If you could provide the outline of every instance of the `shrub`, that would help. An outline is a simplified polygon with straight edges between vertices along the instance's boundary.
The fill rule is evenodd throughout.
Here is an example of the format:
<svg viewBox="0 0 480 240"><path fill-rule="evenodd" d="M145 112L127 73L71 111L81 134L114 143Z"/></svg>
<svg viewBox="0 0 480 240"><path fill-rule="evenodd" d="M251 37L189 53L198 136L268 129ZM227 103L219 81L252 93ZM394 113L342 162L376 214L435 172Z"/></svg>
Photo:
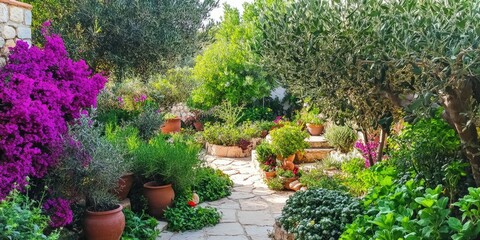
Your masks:
<svg viewBox="0 0 480 240"><path fill-rule="evenodd" d="M154 218L149 216L143 213L138 215L132 211L128 209L124 209L123 211L125 215L126 224L125 225L125 229L122 235L122 240L139 240L137 239L146 240L155 240L161 232L157 229L158 221Z"/></svg>
<svg viewBox="0 0 480 240"><path fill-rule="evenodd" d="M183 142L179 141L168 142L163 136L156 136L147 143L143 142L133 151L135 172L149 180L153 180L160 184L173 184L176 194L181 194L190 189L194 182L194 169L199 163L198 154L200 149L195 145L189 145Z"/></svg>
<svg viewBox="0 0 480 240"><path fill-rule="evenodd" d="M349 152L352 148L354 143L357 139L358 137L355 131L349 127L345 126L338 126L334 125L330 127L326 130L325 136L326 140L335 148L343 153L345 153Z"/></svg>
<svg viewBox="0 0 480 240"><path fill-rule="evenodd" d="M255 148L257 156L257 161L261 164L271 165L275 165L276 157L274 153L274 151L271 144L265 141L264 141L261 143Z"/></svg>
<svg viewBox="0 0 480 240"><path fill-rule="evenodd" d="M249 141L254 137L258 137L259 133L254 125L247 123L240 126L229 125L220 123L216 123L212 124L208 123L204 125L204 130L205 131L201 132L202 140L211 144L221 145L226 146L239 146L242 140Z"/></svg>
<svg viewBox="0 0 480 240"><path fill-rule="evenodd" d="M44 29L45 44L43 48L31 47L25 42L18 41L16 47L12 48L7 65L0 70L0 200L13 188L16 182L19 189L26 184L25 176L43 177L51 166L55 164L62 151L62 141L61 136L67 132L67 123L80 116L80 109L94 106L96 102L96 96L107 80L99 74L93 75L84 61L76 62L69 58L62 39L57 35L49 33L49 29Z"/></svg>
<svg viewBox="0 0 480 240"><path fill-rule="evenodd" d="M199 197L201 202L206 201L213 201L229 196L231 193L231 189L233 186L233 181L225 174L221 171L208 167L203 167L195 170L195 183L192 188L195 190Z"/></svg>
<svg viewBox="0 0 480 240"><path fill-rule="evenodd" d="M270 132L271 138L271 143L275 153L280 155L283 157L287 157L294 154L298 151L303 151L309 145L303 140L308 137L308 133L307 133L297 126L290 125L286 125L283 127L275 129Z"/></svg>
<svg viewBox="0 0 480 240"><path fill-rule="evenodd" d="M478 225L478 189L469 189L470 194L461 199L453 205L458 206L466 206L459 209L463 212L462 221L453 216L448 205L448 198L444 197L442 193L443 189L440 185L433 189L423 187L424 181L417 182L410 180L402 184L390 184L377 187L368 195L364 198L364 204L367 209L364 215L357 217L354 222L347 227L341 238L346 240L371 239L477 239L479 235L480 229Z"/></svg>
<svg viewBox="0 0 480 240"><path fill-rule="evenodd" d="M100 211L111 210L118 202L115 196L109 192L117 186L117 183L121 176L130 169L129 163L124 160L122 151L115 145L109 142L102 134L103 130L103 126L95 121L90 116L82 115L75 124L69 128L69 134L64 141L64 153L55 169L50 172L49 177L54 185L53 189L64 195L68 196L71 199L78 200L85 197L87 206L94 211Z"/></svg>
<svg viewBox="0 0 480 240"><path fill-rule="evenodd" d="M295 235L295 238L308 240L319 239L338 239L347 224L352 223L356 216L362 214L362 206L357 200L341 192L323 189L307 189L309 190L297 192L288 199L279 219L282 226L286 231Z"/></svg>
<svg viewBox="0 0 480 240"><path fill-rule="evenodd" d="M442 183L442 179L445 174L442 170L443 166L457 159L461 159L460 152L460 142L454 130L444 121L438 117L434 118L421 120L412 125L407 125L399 136L393 139L393 150L391 160L399 170L406 172L412 170L425 179L428 185L432 187Z"/></svg>
<svg viewBox="0 0 480 240"><path fill-rule="evenodd" d="M347 191L348 189L342 185L342 181L338 176L334 175L335 176L330 176L323 171L325 166L321 164L317 164L314 168L304 171L302 175L299 180L303 185L310 189L321 188L331 190Z"/></svg>
<svg viewBox="0 0 480 240"><path fill-rule="evenodd" d="M175 68L169 70L163 75L159 75L151 77L148 82L149 90L150 94L160 106L164 108L168 108L178 103L186 103L190 94L197 86L196 81L194 81L190 68Z"/></svg>
<svg viewBox="0 0 480 240"><path fill-rule="evenodd" d="M46 235L45 231L48 226L49 218L43 215L38 202L32 200L27 196L22 195L17 191L13 190L7 197L7 198L0 202L0 239L45 239L52 240L59 239L59 234L55 231Z"/></svg>
<svg viewBox="0 0 480 240"><path fill-rule="evenodd" d="M284 188L283 180L277 177L271 179L266 182L269 189L276 190L276 191L283 190Z"/></svg>
<svg viewBox="0 0 480 240"><path fill-rule="evenodd" d="M164 121L162 116L158 111L158 110L151 108L146 108L143 112L138 115L132 122L132 126L139 130L139 135L145 140L147 140L151 138L156 134L159 132L160 128Z"/></svg>
<svg viewBox="0 0 480 240"><path fill-rule="evenodd" d="M169 208L165 211L164 216L168 222L168 229L171 231L181 231L201 229L206 226L211 226L215 225L220 222L221 217L220 213L215 208L209 207L205 207L195 206L195 204L189 205L188 203L189 201L185 198L177 198L174 203L174 207Z"/></svg>

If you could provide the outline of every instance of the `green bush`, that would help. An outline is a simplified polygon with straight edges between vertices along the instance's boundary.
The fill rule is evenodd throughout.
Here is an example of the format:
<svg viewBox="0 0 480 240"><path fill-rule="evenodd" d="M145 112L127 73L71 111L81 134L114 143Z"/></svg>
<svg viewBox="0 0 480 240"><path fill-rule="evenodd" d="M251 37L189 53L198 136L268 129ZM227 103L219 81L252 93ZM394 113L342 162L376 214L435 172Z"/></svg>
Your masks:
<svg viewBox="0 0 480 240"><path fill-rule="evenodd" d="M245 123L240 126L229 125L220 123L213 123L215 124L206 123L204 127L204 131L201 132L202 140L211 144L221 145L226 146L235 146L239 145L241 140L250 141L253 137L258 137L260 133L256 126L249 123Z"/></svg>
<svg viewBox="0 0 480 240"><path fill-rule="evenodd" d="M122 235L122 240L155 240L159 236L160 232L157 228L158 222L155 218L149 216L143 213L139 215L136 214L132 211L128 209L123 210L125 217L126 222L124 231Z"/></svg>
<svg viewBox="0 0 480 240"><path fill-rule="evenodd" d="M309 146L305 141L308 136L307 132L302 130L299 126L290 125L286 125L282 127L275 129L270 132L271 138L271 143L275 153L285 158L291 155L296 153L298 151L305 151L303 150Z"/></svg>
<svg viewBox="0 0 480 240"><path fill-rule="evenodd" d="M163 123L163 118L161 114L159 113L157 109L151 108L146 108L143 112L138 115L131 123L132 126L139 130L139 135L145 140L147 140L151 138L157 134L160 130L160 128Z"/></svg>
<svg viewBox="0 0 480 240"><path fill-rule="evenodd" d="M355 199L341 192L323 189L307 189L309 190L297 192L288 199L279 220L283 228L288 232L294 234L296 239L312 240L317 239L338 239L347 224L352 223L356 216L363 213L361 204Z"/></svg>
<svg viewBox="0 0 480 240"><path fill-rule="evenodd" d="M346 192L348 189L343 185L340 177L336 175L332 176L327 175L324 171L324 164L317 164L314 168L304 171L302 175L299 179L300 182L309 189L321 188L331 190L337 190Z"/></svg>
<svg viewBox="0 0 480 240"><path fill-rule="evenodd" d="M149 180L153 180L160 184L173 184L174 189L177 194L181 194L188 191L194 183L194 177L195 169L199 164L198 154L200 150L197 145L190 145L180 141L169 142L162 136L156 136L147 143L143 142L133 151L135 172Z"/></svg>
<svg viewBox="0 0 480 240"><path fill-rule="evenodd" d="M367 210L364 215L357 217L354 222L347 227L340 239L351 240L382 239L478 239L480 228L478 224L479 215L478 213L480 190L473 188L469 189L470 194L461 199L453 205L460 207L460 211L463 213L462 220L456 218L452 213L448 205L448 198L443 195L443 189L440 185L433 189L427 188L425 190L423 181L417 182L413 180L400 184L393 184L385 185L374 188L370 194L366 196L363 202Z"/></svg>
<svg viewBox="0 0 480 240"><path fill-rule="evenodd" d="M334 147L338 150L344 153L346 153L350 151L358 137L355 131L349 127L345 126L338 126L334 125L330 127L326 130L325 136L326 140Z"/></svg>
<svg viewBox="0 0 480 240"><path fill-rule="evenodd" d="M195 183L192 188L196 191L200 199L200 202L209 201L213 201L229 196L231 193L231 189L233 186L233 181L229 177L221 171L208 167L203 167L196 170L195 175Z"/></svg>
<svg viewBox="0 0 480 240"><path fill-rule="evenodd" d="M265 141L263 141L263 142L256 146L255 150L256 150L257 157L257 161L261 164L265 164L268 161L275 160L276 158L274 151L271 144Z"/></svg>
<svg viewBox="0 0 480 240"><path fill-rule="evenodd" d="M148 82L150 96L162 107L167 108L172 107L174 104L187 102L188 98L193 90L197 87L197 83L193 80L191 69L189 68L174 68L168 70L165 74L152 76Z"/></svg>
<svg viewBox="0 0 480 240"><path fill-rule="evenodd" d="M421 120L411 126L407 124L398 137L392 139L392 148L391 161L396 167L400 171L406 172L413 171L423 178L427 181L428 186L432 187L443 183L443 178L445 174L442 170L443 166L453 161L461 158L460 153L461 145L457 135L453 129L444 121L439 117L435 118Z"/></svg>
<svg viewBox="0 0 480 240"><path fill-rule="evenodd" d="M42 211L39 203L31 199L27 196L21 195L18 191L14 191L5 199L0 201L0 239L11 239L15 240L26 239L45 239L52 240L59 239L59 234L55 231L47 235L44 231L48 228L49 218L46 216L42 215Z"/></svg>
<svg viewBox="0 0 480 240"><path fill-rule="evenodd" d="M212 226L218 224L221 218L221 214L215 208L209 207L202 207L198 206L194 207L187 204L189 202L185 197L176 199L172 208L169 208L165 211L164 216L168 222L168 229L171 231L182 231L202 229L204 227L208 226Z"/></svg>

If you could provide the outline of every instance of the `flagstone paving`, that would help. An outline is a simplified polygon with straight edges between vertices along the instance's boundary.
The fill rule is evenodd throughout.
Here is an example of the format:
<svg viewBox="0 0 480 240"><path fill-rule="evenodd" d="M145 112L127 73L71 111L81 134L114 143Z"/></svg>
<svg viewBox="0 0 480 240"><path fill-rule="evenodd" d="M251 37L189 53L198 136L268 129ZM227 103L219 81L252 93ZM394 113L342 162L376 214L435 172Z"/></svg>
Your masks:
<svg viewBox="0 0 480 240"><path fill-rule="evenodd" d="M212 227L208 227L198 231L189 231L181 233L175 233L164 230L156 240L262 240L270 239L269 234L273 231L273 227L276 217L280 216L283 207L287 199L293 192L282 191L280 192L268 189L259 172L251 165L251 158L220 158L207 155L203 158L209 166L219 169L228 174L234 183L232 194L228 197L213 202L203 203L199 206L211 206L217 208L223 215L220 223ZM162 221L159 226L162 230L166 224Z"/></svg>

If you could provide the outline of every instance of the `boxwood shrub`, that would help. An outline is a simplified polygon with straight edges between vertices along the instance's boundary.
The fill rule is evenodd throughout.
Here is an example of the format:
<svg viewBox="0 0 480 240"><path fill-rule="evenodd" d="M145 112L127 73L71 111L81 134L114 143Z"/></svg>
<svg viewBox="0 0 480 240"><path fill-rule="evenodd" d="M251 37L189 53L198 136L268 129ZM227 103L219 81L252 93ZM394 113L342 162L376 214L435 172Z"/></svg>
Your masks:
<svg viewBox="0 0 480 240"><path fill-rule="evenodd" d="M362 214L363 210L358 200L342 192L320 188L318 189L312 189L297 192L288 199L279 220L283 228L288 232L294 234L296 239L312 240L323 239L338 239L342 233L346 225L352 222L356 216Z"/></svg>

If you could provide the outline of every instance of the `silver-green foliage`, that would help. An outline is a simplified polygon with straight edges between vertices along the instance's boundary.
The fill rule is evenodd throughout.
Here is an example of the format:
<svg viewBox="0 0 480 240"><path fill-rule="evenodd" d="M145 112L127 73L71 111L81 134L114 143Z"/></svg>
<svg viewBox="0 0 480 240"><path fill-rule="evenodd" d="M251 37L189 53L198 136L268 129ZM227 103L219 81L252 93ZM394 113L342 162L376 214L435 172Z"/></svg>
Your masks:
<svg viewBox="0 0 480 240"><path fill-rule="evenodd" d="M357 139L358 137L355 131L351 128L347 126L338 126L334 125L330 127L329 127L326 132L325 137L329 143L333 145L336 149L344 153L345 153L349 152L352 148L354 143Z"/></svg>

